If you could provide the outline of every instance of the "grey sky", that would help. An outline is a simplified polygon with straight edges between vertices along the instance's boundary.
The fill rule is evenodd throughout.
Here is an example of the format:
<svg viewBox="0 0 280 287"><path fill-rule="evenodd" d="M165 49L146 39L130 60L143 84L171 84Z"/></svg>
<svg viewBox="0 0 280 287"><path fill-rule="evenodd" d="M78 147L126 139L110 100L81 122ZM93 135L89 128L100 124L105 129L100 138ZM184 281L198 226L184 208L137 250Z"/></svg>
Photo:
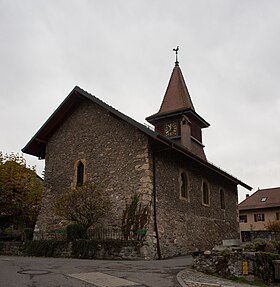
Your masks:
<svg viewBox="0 0 280 287"><path fill-rule="evenodd" d="M19 152L73 88L76 84L141 123L145 122L144 118L158 111L174 65L174 54L171 50L179 45L179 62L197 112L212 125L203 132L207 159L257 189L262 188L280 186L280 134L279 130L280 114L279 80L280 72L280 1L237 0L149 1L48 0L0 0L0 81L1 85L0 104L0 149L4 152ZM30 165L36 165L39 174L43 168L43 162L25 155ZM246 191L240 188L239 199L244 199Z"/></svg>

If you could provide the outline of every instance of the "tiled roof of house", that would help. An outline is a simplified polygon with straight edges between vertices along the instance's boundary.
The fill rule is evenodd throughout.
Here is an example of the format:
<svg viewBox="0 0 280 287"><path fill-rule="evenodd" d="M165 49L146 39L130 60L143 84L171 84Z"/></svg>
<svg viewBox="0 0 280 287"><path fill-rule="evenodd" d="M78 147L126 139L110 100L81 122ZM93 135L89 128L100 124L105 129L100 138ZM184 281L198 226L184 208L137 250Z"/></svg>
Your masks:
<svg viewBox="0 0 280 287"><path fill-rule="evenodd" d="M275 188L259 189L254 193L239 204L239 210L260 209L278 207L280 207L280 186Z"/></svg>
<svg viewBox="0 0 280 287"><path fill-rule="evenodd" d="M153 143L153 148L160 147L161 150L167 149L169 150L173 150L180 153L184 157L192 161L223 177L236 184L239 184L247 189L251 190L253 188L209 162L197 156L181 145L150 129L115 109L91 94L76 86L61 104L32 138L22 150L25 153L36 156L43 159L45 158L46 147L47 143L50 138L67 118L72 114L75 109L77 109L80 103L85 100L89 100L103 108L117 117L127 122L142 132L149 136Z"/></svg>

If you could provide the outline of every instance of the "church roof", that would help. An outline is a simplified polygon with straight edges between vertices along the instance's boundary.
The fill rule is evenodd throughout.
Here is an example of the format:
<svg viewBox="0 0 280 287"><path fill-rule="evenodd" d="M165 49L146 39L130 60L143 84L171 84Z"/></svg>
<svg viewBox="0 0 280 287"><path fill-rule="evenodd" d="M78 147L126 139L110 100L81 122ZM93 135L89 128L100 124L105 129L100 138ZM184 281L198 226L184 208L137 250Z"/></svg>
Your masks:
<svg viewBox="0 0 280 287"><path fill-rule="evenodd" d="M87 99L100 106L117 117L127 122L148 136L152 140L154 148L159 147L161 149L166 148L178 152L183 156L207 168L215 173L220 175L227 179L248 189L251 190L252 188L246 184L209 162L197 156L181 145L175 143L166 137L152 130L129 117L110 106L96 97L76 86L38 131L21 151L23 152L43 159L45 158L46 146L48 141L61 125L78 107L81 102Z"/></svg>
<svg viewBox="0 0 280 287"><path fill-rule="evenodd" d="M190 109L194 111L195 110L190 96L180 68L179 65L175 65L172 72L166 92L159 111L158 113L164 113L178 110L179 109Z"/></svg>
<svg viewBox="0 0 280 287"><path fill-rule="evenodd" d="M165 117L169 115L182 114L191 114L197 118L200 123L202 128L204 127L208 127L209 123L196 113L189 93L181 70L177 61L176 60L166 91L162 102L160 108L158 112L145 119L151 123L153 123L155 119L160 119L161 117Z"/></svg>
<svg viewBox="0 0 280 287"><path fill-rule="evenodd" d="M280 186L275 188L259 189L254 193L239 204L239 210L243 210L262 209L269 208L280 207Z"/></svg>

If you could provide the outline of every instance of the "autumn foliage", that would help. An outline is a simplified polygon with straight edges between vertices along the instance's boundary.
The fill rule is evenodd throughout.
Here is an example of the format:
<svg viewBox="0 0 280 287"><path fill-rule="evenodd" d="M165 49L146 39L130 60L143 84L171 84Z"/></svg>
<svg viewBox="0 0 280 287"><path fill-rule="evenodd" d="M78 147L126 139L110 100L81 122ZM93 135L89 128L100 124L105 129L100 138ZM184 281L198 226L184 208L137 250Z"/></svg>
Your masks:
<svg viewBox="0 0 280 287"><path fill-rule="evenodd" d="M13 226L19 229L26 227L34 227L40 209L43 187L43 180L37 175L34 167L32 168L26 166L25 160L22 156L17 154L5 155L0 151L0 228L3 229Z"/></svg>

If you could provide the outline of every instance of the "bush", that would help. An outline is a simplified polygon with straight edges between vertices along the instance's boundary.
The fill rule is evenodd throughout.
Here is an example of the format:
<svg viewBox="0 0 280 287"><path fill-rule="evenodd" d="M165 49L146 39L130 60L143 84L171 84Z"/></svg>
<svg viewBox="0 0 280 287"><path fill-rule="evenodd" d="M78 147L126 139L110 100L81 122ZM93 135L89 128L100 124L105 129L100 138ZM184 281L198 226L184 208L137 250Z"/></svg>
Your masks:
<svg viewBox="0 0 280 287"><path fill-rule="evenodd" d="M265 252L258 252L257 251L256 256L255 273L261 280L269 283L274 282L274 269L273 260L278 260L280 259L280 255L278 254L271 253Z"/></svg>
<svg viewBox="0 0 280 287"><path fill-rule="evenodd" d="M23 241L29 241L33 239L33 235L34 231L33 228L24 228L22 233L23 239Z"/></svg>
<svg viewBox="0 0 280 287"><path fill-rule="evenodd" d="M255 252L255 245L251 242L245 242L247 243L243 244L243 247L244 251L251 252Z"/></svg>
<svg viewBox="0 0 280 287"><path fill-rule="evenodd" d="M80 224L71 224L69 225L68 225L66 230L67 236L67 240L72 241L74 241L78 239L87 239L87 235L86 230L84 226Z"/></svg>
<svg viewBox="0 0 280 287"><path fill-rule="evenodd" d="M277 253L277 251L275 245L272 241L267 241L264 249L265 252L273 253Z"/></svg>
<svg viewBox="0 0 280 287"><path fill-rule="evenodd" d="M258 239L253 240L254 250L257 251L264 251L265 249L266 244L266 240L260 238L256 238Z"/></svg>
<svg viewBox="0 0 280 287"><path fill-rule="evenodd" d="M62 254L68 250L69 242L67 241L46 240L39 240L37 241L30 241L26 243L26 255L28 256L55 257L61 257L61 253Z"/></svg>
<svg viewBox="0 0 280 287"><path fill-rule="evenodd" d="M280 241L279 240L275 240L273 241L272 241L275 247L277 253L280 254Z"/></svg>

